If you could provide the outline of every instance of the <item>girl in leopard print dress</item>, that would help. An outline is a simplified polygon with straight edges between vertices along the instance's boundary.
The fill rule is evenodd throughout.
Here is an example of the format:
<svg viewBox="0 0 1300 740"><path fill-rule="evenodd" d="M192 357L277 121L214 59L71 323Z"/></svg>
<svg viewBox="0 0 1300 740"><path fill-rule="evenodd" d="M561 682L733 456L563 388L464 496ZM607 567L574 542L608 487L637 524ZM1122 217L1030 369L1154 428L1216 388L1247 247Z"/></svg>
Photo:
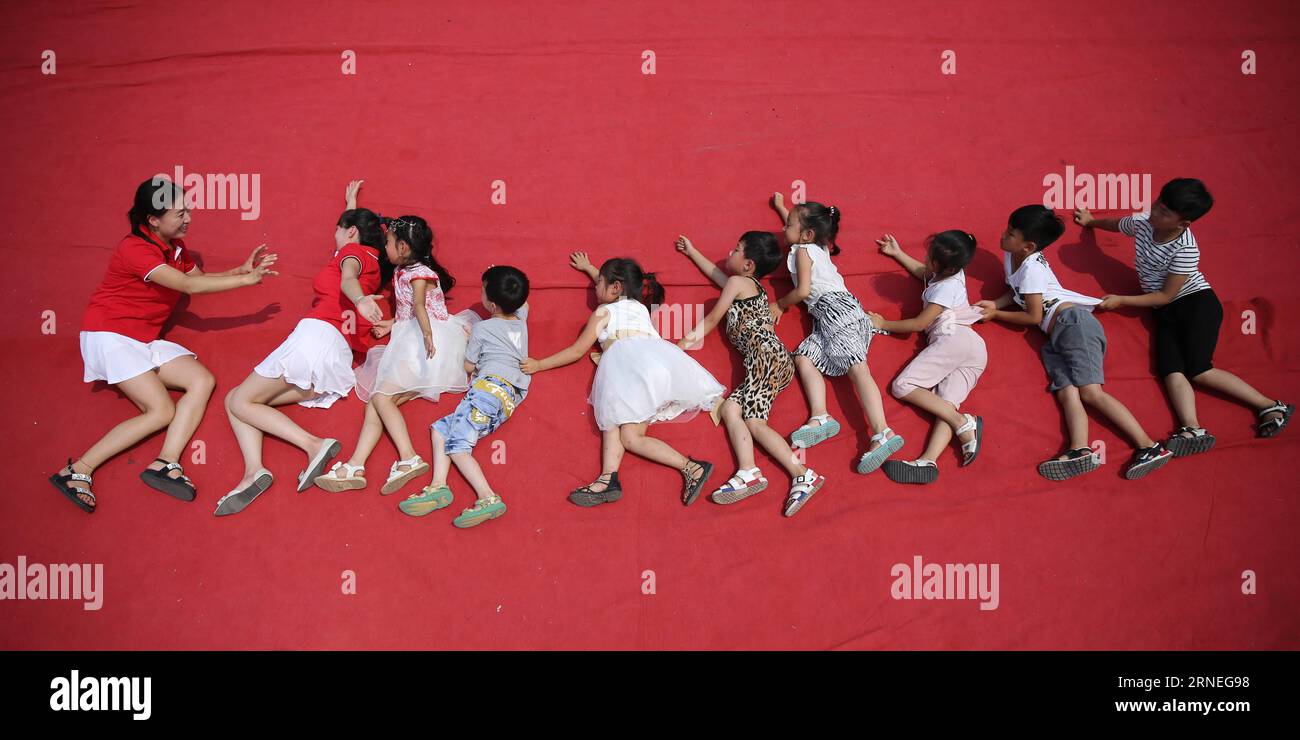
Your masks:
<svg viewBox="0 0 1300 740"><path fill-rule="evenodd" d="M794 363L788 350L774 332L767 292L757 279L770 273L783 263L783 254L774 235L766 232L745 232L727 258L725 272L701 254L685 236L679 236L675 247L723 290L720 299L713 309L679 344L683 349L693 349L725 316L727 337L742 355L745 372L744 379L723 404L722 413L731 443L739 462L739 469L722 487L712 493L711 500L720 504L735 503L764 490L769 483L755 463L753 442L755 438L786 470L793 480L784 509L786 516L792 516L825 484L825 477L797 462L784 437L768 426L767 422L775 397L791 383L795 374Z"/></svg>

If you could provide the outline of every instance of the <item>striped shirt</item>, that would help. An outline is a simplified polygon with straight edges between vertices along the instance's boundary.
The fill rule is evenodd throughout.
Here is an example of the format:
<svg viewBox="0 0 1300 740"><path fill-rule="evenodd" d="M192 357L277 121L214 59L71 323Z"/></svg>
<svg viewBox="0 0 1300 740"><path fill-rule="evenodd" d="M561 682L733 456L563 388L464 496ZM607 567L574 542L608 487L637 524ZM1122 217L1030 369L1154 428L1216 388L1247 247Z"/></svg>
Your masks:
<svg viewBox="0 0 1300 740"><path fill-rule="evenodd" d="M1197 291L1210 288L1209 284L1198 270L1199 258L1199 248L1189 227L1178 238L1164 243L1156 243L1153 230L1146 214L1136 214L1119 219L1118 227L1123 233L1135 238L1135 265L1142 290L1146 293L1158 292L1163 288L1168 274L1187 275L1187 279L1173 300Z"/></svg>

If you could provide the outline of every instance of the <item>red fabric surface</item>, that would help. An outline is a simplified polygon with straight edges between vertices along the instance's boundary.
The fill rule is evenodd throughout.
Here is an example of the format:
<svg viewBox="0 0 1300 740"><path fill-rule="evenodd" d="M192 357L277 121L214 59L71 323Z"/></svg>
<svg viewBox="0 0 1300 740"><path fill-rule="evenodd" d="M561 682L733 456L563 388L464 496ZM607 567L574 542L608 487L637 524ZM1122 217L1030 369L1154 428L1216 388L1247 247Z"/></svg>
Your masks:
<svg viewBox="0 0 1300 740"><path fill-rule="evenodd" d="M1248 409L1200 394L1200 420L1220 437L1218 447L1131 484L1118 476L1129 445L1095 417L1090 436L1106 443L1110 465L1078 481L1050 484L1033 467L1062 446L1063 427L1037 355L1041 332L981 324L991 363L966 406L987 419L986 446L974 468L958 470L949 452L938 484L918 489L851 472L866 426L847 380L830 382L831 409L846 431L808 454L830 484L793 520L779 514L787 479L760 453L773 487L740 506L680 505L678 473L628 455L623 467L624 500L588 511L565 502L566 492L597 475L599 442L585 399L594 367L587 361L538 376L518 413L478 453L510 509L503 519L463 532L449 522L473 494L455 472L453 509L413 520L376 491L395 452L386 438L370 461L371 488L362 494L293 493L303 454L276 439L265 444L276 485L241 515L216 520L211 509L242 473L222 400L309 310L312 278L329 259L346 181L364 177L361 204L386 214L422 214L437 230L441 260L460 281L448 298L453 313L478 302L478 275L492 262L519 265L532 279L531 349L538 358L570 343L593 304L584 277L566 267L569 250L636 258L663 278L670 302L711 304L717 293L671 245L680 232L720 260L744 230L780 228L765 198L803 179L810 197L843 210L838 266L865 307L895 318L919 309L919 285L875 249L873 238L892 232L915 257L925 234L956 227L975 233L981 248L968 271L972 300L1003 292L996 241L1012 208L1042 200L1045 174L1151 172L1153 189L1174 176L1202 177L1218 202L1195 228L1205 273L1227 309L1216 361L1268 393L1296 399L1297 331L1277 310L1295 300L1298 256L1288 219L1300 154L1295 145L1297 46L1289 4L1089 2L1048 7L1036 2L775 3L371 4L260 3L24 6L4 26L1 121L8 171L0 183L7 276L2 296L6 484L0 497L0 561L104 563L104 609L90 612L71 602L0 602L0 648L1298 648L1300 501L1289 460L1300 450L1300 430L1256 441ZM186 463L200 500L183 505L137 480L163 441L155 435L96 471L100 512L82 515L43 479L135 410L116 390L82 384L77 328L119 238L136 184L178 165L197 173L261 173L261 217L242 221L237 210L197 210L186 241L207 271L232 268L262 241L280 254L279 275L256 288L183 299L167 338L194 349L219 382L195 441L204 442L206 463ZM1175 426L1150 364L1148 316L1127 311L1100 316L1109 338L1107 385L1155 436ZM1137 291L1129 238L1069 228L1047 254L1065 286L1091 295ZM1000 564L1000 608L982 612L974 601L895 601L890 567L919 555L927 562ZM703 417L653 432L682 451L715 461L719 484L734 465L723 431ZM310 432L340 438L350 453L364 408L353 397L329 410L288 410ZM922 345L920 338L877 338L869 362L882 390ZM739 359L717 333L694 355L730 387L740 379ZM930 419L887 397L888 420L917 455ZM418 451L428 456L427 425L455 406L448 400L405 408ZM772 425L787 435L807 414L801 390L779 397ZM798 308L778 328L792 348L811 324ZM357 75L340 74L343 49L357 52ZM44 49L57 52L57 75L39 73ZM957 52L957 75L939 73L944 49ZM1241 74L1244 49L1257 53L1258 75ZM1242 595L1242 571L1256 571L1258 594ZM1257 334L1239 332L1244 310L1257 312ZM493 180L506 181L507 204L491 203ZM642 51L656 52L656 75L642 75ZM42 311L55 311L57 333L41 333ZM345 570L356 572L357 594L340 593ZM506 463L489 464L495 441L505 442ZM656 594L641 593L645 570L655 571Z"/></svg>

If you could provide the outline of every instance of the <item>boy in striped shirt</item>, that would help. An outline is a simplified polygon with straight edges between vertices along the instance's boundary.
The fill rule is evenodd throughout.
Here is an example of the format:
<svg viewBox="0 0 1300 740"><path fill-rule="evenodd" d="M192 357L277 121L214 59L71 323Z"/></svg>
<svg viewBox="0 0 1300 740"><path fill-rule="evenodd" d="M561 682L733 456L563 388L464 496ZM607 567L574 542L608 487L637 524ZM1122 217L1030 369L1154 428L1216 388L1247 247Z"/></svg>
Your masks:
<svg viewBox="0 0 1300 740"><path fill-rule="evenodd" d="M1137 214L1120 218L1097 219L1085 207L1075 210L1074 219L1080 226L1123 233L1135 239L1135 265L1143 294L1135 296L1106 295L1097 308L1105 310L1128 306L1154 309L1157 374L1163 379L1181 427L1175 431L1165 446L1178 457L1209 451L1216 439L1198 424L1193 384L1221 393L1255 409L1259 420L1257 431L1260 437L1273 437L1286 426L1295 407L1269 398L1236 376L1211 364L1223 315L1222 306L1207 280L1199 271L1199 250L1189 225L1209 211L1214 200L1200 180L1180 177L1165 184L1149 215Z"/></svg>

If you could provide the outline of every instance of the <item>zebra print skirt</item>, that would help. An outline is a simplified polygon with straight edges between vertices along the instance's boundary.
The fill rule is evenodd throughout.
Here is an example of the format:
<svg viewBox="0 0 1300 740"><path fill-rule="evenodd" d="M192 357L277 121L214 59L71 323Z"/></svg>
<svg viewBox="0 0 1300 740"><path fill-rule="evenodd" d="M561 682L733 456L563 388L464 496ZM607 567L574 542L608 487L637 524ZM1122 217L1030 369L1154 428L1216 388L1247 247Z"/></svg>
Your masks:
<svg viewBox="0 0 1300 740"><path fill-rule="evenodd" d="M807 357L824 376L837 377L847 374L851 365L865 362L872 333L872 325L856 298L849 292L836 291L824 294L808 309L813 318L813 331L792 354Z"/></svg>

